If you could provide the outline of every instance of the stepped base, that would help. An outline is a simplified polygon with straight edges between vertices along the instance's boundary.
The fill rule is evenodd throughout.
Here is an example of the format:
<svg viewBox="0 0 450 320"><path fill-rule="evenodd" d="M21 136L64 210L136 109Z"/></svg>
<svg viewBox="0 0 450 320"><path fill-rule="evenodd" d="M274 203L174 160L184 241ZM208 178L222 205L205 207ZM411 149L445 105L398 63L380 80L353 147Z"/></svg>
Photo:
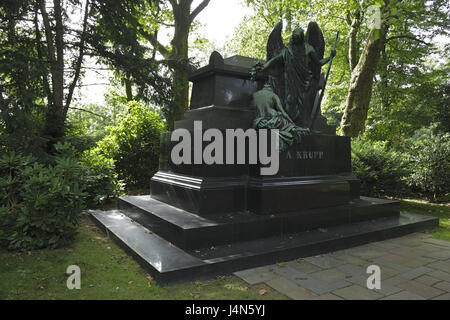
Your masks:
<svg viewBox="0 0 450 320"><path fill-rule="evenodd" d="M166 204L156 200L149 196L133 196L119 198L119 207L125 215L166 239L182 249L194 249L276 236L280 236L291 233L355 222L386 217L399 217L399 202L386 200L363 197L345 205L316 209L305 210L289 213L263 216L246 211L237 212L229 214L211 215L204 217Z"/></svg>
<svg viewBox="0 0 450 320"><path fill-rule="evenodd" d="M397 203L379 199L363 198L344 209L332 211L341 213L336 215L336 221L330 220L326 223L320 218L324 213L319 210L308 210L298 214L289 214L282 216L257 216L247 213L239 213L232 216L215 216L213 221L164 204L146 197L128 197L121 199L121 210L105 211L90 211L92 218L134 256L149 273L162 283L166 283L207 278L221 274L228 274L235 271L288 260L320 254L404 235L409 233L433 229L438 226L439 220L435 218L410 214L398 214ZM312 217L316 214L316 224L305 225L299 222L306 217ZM326 224L328 230L319 229ZM338 224L339 218L343 223Z"/></svg>

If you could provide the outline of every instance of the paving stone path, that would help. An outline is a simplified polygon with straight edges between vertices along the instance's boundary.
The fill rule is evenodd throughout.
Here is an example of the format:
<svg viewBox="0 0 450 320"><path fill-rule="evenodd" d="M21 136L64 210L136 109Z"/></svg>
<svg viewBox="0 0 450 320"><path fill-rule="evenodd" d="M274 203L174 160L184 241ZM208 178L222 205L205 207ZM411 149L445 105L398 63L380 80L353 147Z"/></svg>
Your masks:
<svg viewBox="0 0 450 320"><path fill-rule="evenodd" d="M427 299L450 300L450 242L435 239L430 235L422 233L416 233L407 236L374 243L317 256L236 272L235 275L239 277L251 285L264 283L288 297L297 300L407 300L423 300ZM367 281L370 276L367 272L367 267L372 265L379 266L381 271L381 289L371 290L367 288Z"/></svg>

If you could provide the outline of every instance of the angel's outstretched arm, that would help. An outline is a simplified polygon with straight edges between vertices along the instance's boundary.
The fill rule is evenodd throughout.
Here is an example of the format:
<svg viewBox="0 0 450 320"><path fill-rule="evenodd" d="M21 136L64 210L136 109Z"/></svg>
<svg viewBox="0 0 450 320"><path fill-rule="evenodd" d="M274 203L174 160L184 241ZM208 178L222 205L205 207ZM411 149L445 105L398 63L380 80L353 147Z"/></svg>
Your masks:
<svg viewBox="0 0 450 320"><path fill-rule="evenodd" d="M320 60L320 65L322 66L326 64L336 55L336 51L332 50L331 55L327 58L323 58L325 59ZM316 58L317 60L317 57Z"/></svg>
<svg viewBox="0 0 450 320"><path fill-rule="evenodd" d="M262 71L264 71L270 68L274 65L278 63L283 61L283 56L282 52L264 64Z"/></svg>

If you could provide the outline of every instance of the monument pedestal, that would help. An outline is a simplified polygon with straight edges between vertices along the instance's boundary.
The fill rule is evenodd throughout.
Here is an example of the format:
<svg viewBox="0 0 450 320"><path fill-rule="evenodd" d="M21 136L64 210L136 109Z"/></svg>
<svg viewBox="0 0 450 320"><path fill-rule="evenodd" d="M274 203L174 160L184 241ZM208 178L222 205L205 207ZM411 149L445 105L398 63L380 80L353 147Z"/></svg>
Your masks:
<svg viewBox="0 0 450 320"><path fill-rule="evenodd" d="M350 138L333 135L333 128L321 121L316 129L322 133L302 137L301 142L293 145L279 155L279 170L275 176L262 176L259 164L235 165L174 165L170 158L173 145L169 132L161 135L160 171L151 179L151 196L124 197L119 200L119 210L90 212L93 219L113 236L156 278L163 282L203 278L267 264L333 251L437 227L439 219L400 213L398 201L360 197L358 179L352 174ZM197 71L190 77L194 83L191 107L183 120L176 123L176 129L194 130L194 121L202 121L203 131L212 128L223 130L240 128L244 130L251 128L255 114L250 95L261 86L258 82L250 80L249 69L256 61L242 57L234 57L224 60L216 53L211 56L210 65Z"/></svg>

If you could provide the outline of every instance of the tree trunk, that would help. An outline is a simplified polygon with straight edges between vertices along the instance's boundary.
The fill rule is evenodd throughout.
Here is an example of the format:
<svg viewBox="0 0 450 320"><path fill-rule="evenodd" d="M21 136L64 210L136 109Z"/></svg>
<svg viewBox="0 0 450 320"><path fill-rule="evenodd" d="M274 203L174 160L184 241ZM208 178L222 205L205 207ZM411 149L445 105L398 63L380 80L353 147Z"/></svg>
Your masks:
<svg viewBox="0 0 450 320"><path fill-rule="evenodd" d="M174 97L171 115L173 119L168 119L168 126L171 131L174 126L174 122L184 118L184 114L188 108L189 104L188 59L188 41L191 24L191 0L181 0L178 5L173 8L175 28L174 32L174 36L171 42L172 49L170 59L175 61L175 66L173 72L173 79Z"/></svg>
<svg viewBox="0 0 450 320"><path fill-rule="evenodd" d="M361 16L358 10L353 17L348 12L347 17L347 22L350 27L349 38L349 62L350 72L353 72L358 62L358 51L359 45L357 40L357 36L360 29L361 21Z"/></svg>
<svg viewBox="0 0 450 320"><path fill-rule="evenodd" d="M188 70L188 42L189 28L183 24L177 24L175 32L175 36L172 41L173 53L172 59L176 60L176 64L173 73L173 78L174 96L172 113L173 119L168 119L169 121L168 126L172 129L175 121L181 120L184 118L184 114L188 108L189 104L189 93Z"/></svg>
<svg viewBox="0 0 450 320"><path fill-rule="evenodd" d="M365 131L365 122L367 118L370 103L372 95L372 90L375 74L382 50L386 40L387 25L383 25L380 29L372 29L369 34L368 39L357 64L352 71L350 85L344 113L341 123L342 135L356 137ZM350 54L350 60L351 60L355 53ZM349 65L352 67L352 60Z"/></svg>
<svg viewBox="0 0 450 320"><path fill-rule="evenodd" d="M124 81L125 83L126 94L127 100L128 102L134 100L134 98L132 88L132 83L131 79L127 77Z"/></svg>
<svg viewBox="0 0 450 320"><path fill-rule="evenodd" d="M139 30L142 36L144 36L163 57L171 62L173 70L173 90L174 94L169 113L166 116L168 129L171 130L174 128L174 122L184 118L184 114L189 105L189 89L188 72L189 68L188 45L188 41L190 30L192 23L201 11L202 12L208 5L211 0L202 0L195 9L191 11L192 0L169 0L172 8L174 19L174 36L171 42L171 49L167 50L157 39L158 32L152 33L148 33L141 29Z"/></svg>
<svg viewBox="0 0 450 320"><path fill-rule="evenodd" d="M50 139L48 146L48 151L52 152L54 143L64 135L64 125L65 123L64 110L64 32L61 3L60 0L54 0L55 35L53 39L53 32L49 21L49 17L45 7L46 4L44 0L40 1L41 14L42 14L48 49L51 63L52 93L52 100L49 104L46 116L44 130L43 134Z"/></svg>

